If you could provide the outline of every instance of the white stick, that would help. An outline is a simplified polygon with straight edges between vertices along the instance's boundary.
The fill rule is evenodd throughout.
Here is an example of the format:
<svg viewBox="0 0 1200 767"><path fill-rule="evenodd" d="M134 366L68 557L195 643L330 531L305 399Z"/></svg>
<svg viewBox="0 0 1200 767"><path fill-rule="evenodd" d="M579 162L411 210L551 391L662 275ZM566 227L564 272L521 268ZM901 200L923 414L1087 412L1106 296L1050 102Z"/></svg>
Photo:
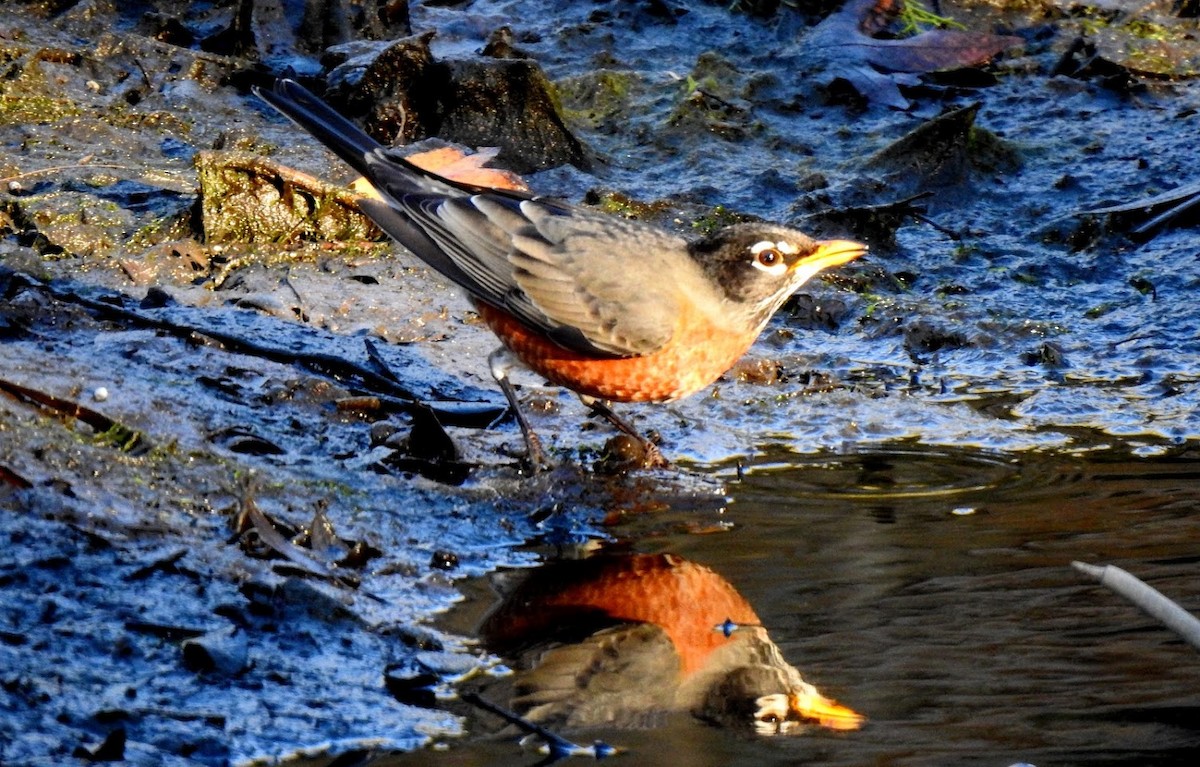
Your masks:
<svg viewBox="0 0 1200 767"><path fill-rule="evenodd" d="M1116 566L1098 566L1076 561L1071 564L1077 570L1095 578L1102 584L1127 599L1172 630L1195 649L1200 650L1200 621L1173 601L1135 576Z"/></svg>

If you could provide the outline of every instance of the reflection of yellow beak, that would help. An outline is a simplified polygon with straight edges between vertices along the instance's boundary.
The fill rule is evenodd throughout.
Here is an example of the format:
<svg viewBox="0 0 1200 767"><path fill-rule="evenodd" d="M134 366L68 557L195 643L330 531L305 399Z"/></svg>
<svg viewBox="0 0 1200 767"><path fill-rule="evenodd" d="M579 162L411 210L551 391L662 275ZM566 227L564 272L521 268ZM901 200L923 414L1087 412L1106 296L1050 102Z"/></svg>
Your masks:
<svg viewBox="0 0 1200 767"><path fill-rule="evenodd" d="M817 242L817 248L812 254L799 260L793 265L791 270L796 279L794 284L802 284L820 271L845 264L862 256L868 251L867 246L857 242L846 240L827 240Z"/></svg>
<svg viewBox="0 0 1200 767"><path fill-rule="evenodd" d="M863 725L865 717L825 697L815 694L801 694L789 695L789 703L792 710L802 718L813 721L824 727L837 730L855 730Z"/></svg>

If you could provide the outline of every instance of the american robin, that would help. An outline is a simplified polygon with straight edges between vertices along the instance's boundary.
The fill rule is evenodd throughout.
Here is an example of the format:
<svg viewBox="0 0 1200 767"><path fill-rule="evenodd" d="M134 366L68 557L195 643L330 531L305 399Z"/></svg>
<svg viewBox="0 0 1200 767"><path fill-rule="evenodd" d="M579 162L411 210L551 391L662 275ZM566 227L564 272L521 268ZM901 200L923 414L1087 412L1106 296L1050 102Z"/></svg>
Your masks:
<svg viewBox="0 0 1200 767"><path fill-rule="evenodd" d="M865 718L821 694L782 655L749 603L729 582L707 567L670 554L600 555L586 559L555 562L530 572L483 621L479 632L489 649L515 661L516 673L504 686L511 686L511 705L525 718L551 727L634 726L652 724L673 711L688 711L699 718L768 735L800 731L810 724L838 730L858 729Z"/></svg>
<svg viewBox="0 0 1200 767"><path fill-rule="evenodd" d="M512 356L548 380L573 391L622 430L642 441L630 427L611 413L605 402L667 402L695 394L727 371L757 338L771 317L798 287L821 270L850 262L866 252L866 245L844 240L815 241L799 231L765 223L735 224L692 242L662 229L529 193L452 181L420 168L372 138L296 82L282 78L272 90L255 89L261 98L314 136L369 181L377 193L360 200L362 210L399 243L466 292L482 318L504 345L488 358L493 376L501 387L522 430L532 463L541 463L539 442L521 413L508 376Z"/></svg>

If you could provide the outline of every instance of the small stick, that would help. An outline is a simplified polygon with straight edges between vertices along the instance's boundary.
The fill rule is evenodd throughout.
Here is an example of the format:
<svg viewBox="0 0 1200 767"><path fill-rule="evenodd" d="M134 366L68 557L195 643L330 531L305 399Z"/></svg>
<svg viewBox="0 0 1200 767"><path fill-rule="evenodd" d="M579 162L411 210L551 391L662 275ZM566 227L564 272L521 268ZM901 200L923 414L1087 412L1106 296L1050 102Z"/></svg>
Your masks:
<svg viewBox="0 0 1200 767"><path fill-rule="evenodd" d="M544 741L552 758L557 759L568 756L592 756L599 759L618 753L618 749L597 739L591 747L579 746L548 729L500 706L475 693L468 692L461 695L462 700L489 712L509 722L527 733L540 738Z"/></svg>
<svg viewBox="0 0 1200 767"><path fill-rule="evenodd" d="M1112 565L1098 566L1076 561L1071 565L1079 571L1095 578L1103 585L1132 602L1138 607L1173 631L1194 648L1200 651L1200 620L1173 601L1135 576L1120 568Z"/></svg>

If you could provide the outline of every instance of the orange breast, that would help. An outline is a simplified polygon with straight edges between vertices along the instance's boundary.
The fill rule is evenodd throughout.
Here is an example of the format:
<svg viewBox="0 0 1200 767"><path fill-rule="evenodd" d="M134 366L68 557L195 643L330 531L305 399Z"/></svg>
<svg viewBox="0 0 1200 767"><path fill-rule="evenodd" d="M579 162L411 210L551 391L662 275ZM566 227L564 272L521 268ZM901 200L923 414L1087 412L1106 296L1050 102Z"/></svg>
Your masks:
<svg viewBox="0 0 1200 767"><path fill-rule="evenodd" d="M477 308L482 318L505 345L527 366L553 383L581 394L608 401L629 402L659 402L675 400L691 395L713 382L739 359L754 341L754 337L715 327L702 312L691 310L678 318L676 333L662 350L643 356L616 358L595 358L566 349L531 330L507 313L480 303Z"/></svg>

